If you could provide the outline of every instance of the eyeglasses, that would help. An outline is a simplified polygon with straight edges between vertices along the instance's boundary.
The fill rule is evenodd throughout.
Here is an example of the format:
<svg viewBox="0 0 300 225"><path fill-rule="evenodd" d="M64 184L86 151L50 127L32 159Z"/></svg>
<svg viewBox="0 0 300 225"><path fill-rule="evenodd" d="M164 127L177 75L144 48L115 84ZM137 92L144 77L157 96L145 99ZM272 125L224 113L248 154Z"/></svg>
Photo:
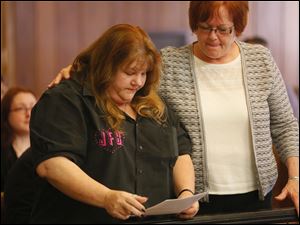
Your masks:
<svg viewBox="0 0 300 225"><path fill-rule="evenodd" d="M32 112L31 111L33 107L25 107L21 106L23 107L18 107L10 110L10 112L17 112L24 113L24 114L28 112Z"/></svg>
<svg viewBox="0 0 300 225"><path fill-rule="evenodd" d="M234 28L234 26L228 27L222 26L212 27L200 24L198 26L199 31L205 34L209 34L212 30L213 31L217 34L221 35L222 36L227 36L231 34Z"/></svg>

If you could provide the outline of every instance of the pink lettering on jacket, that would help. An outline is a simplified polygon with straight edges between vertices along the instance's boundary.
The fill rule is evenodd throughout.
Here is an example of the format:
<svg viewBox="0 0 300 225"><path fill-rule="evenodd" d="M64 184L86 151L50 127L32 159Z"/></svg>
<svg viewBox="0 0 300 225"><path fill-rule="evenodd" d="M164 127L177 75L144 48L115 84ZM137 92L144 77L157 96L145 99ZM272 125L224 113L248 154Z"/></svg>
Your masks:
<svg viewBox="0 0 300 225"><path fill-rule="evenodd" d="M121 132L117 131L115 132L116 144L119 145L123 145L123 134Z"/></svg>
<svg viewBox="0 0 300 225"><path fill-rule="evenodd" d="M98 145L103 147L106 146L106 136L104 131L100 131L99 134L99 136Z"/></svg>
<svg viewBox="0 0 300 225"><path fill-rule="evenodd" d="M107 130L103 129L95 132L95 137L96 143L99 147L108 148L114 147L119 148L123 146L124 144L124 133L119 131L113 131L109 129Z"/></svg>

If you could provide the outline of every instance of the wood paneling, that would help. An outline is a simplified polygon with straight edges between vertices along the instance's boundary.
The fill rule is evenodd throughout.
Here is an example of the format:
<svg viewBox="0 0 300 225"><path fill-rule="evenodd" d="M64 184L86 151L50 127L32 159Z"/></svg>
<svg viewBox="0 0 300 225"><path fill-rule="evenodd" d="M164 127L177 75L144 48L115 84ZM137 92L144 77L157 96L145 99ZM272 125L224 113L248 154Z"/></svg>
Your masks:
<svg viewBox="0 0 300 225"><path fill-rule="evenodd" d="M34 32L35 38L34 42L35 46L34 50L35 54L35 61L34 59L35 67L33 72L34 76L35 88L37 93L43 92L49 81L52 78L51 73L55 73L55 67L57 66L58 60L57 50L58 46L54 43L57 43L57 38L59 38L57 26L57 17L56 4L53 2L37 2L35 5L36 12L35 17L35 28Z"/></svg>
<svg viewBox="0 0 300 225"><path fill-rule="evenodd" d="M11 13L5 21L14 21L9 24L13 31L4 53L5 58L10 67L6 75L10 81L9 85L17 84L32 88L39 94L45 90L47 85L63 66L70 64L76 55L98 37L104 31L111 26L118 23L131 23L139 26L148 32L185 32L189 42L195 39L188 27L188 10L189 2L179 1L116 1L112 2L106 1L62 1L10 2L6 1ZM299 2L262 2L250 1L250 8L249 23L241 39L254 35L258 35L267 39L275 59L287 83L295 86L299 81L298 75L299 71Z"/></svg>
<svg viewBox="0 0 300 225"><path fill-rule="evenodd" d="M35 50L36 46L34 33L35 29L35 3L31 2L19 2L15 4L15 39L15 72L15 78L16 84L32 88L36 87L35 78L36 77L35 70L35 66L36 54Z"/></svg>

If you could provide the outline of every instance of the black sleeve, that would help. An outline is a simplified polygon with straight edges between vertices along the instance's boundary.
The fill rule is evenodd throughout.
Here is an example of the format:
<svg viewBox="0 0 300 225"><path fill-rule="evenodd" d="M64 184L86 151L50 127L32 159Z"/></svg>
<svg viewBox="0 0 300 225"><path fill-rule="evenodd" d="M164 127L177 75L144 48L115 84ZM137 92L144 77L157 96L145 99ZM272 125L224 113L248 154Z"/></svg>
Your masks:
<svg viewBox="0 0 300 225"><path fill-rule="evenodd" d="M82 100L80 94L71 89L66 86L61 86L45 92L32 111L30 123L30 133L31 147L33 152L34 166L35 167L41 162L55 156L64 156L71 160L78 165L81 166L86 155L87 130L86 126L84 113L82 107Z"/></svg>
<svg viewBox="0 0 300 225"><path fill-rule="evenodd" d="M176 127L177 135L177 139L179 155L189 154L190 156L192 153L192 145L190 137L183 123L181 122L180 122L179 118L176 114L166 102L165 101L166 107L166 109L168 117L168 121L175 127Z"/></svg>

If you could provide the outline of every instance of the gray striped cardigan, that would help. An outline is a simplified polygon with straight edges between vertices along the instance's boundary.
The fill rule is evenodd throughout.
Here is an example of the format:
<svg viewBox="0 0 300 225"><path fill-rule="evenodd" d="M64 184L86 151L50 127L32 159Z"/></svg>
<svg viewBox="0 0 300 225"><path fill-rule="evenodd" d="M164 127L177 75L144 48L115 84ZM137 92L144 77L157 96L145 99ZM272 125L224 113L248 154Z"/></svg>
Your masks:
<svg viewBox="0 0 300 225"><path fill-rule="evenodd" d="M260 199L263 200L265 195L272 189L278 177L276 163L272 150L272 143L274 143L281 159L284 162L289 156L299 156L298 122L293 115L284 83L281 75L269 50L261 45L252 45L237 41L241 54L243 78L246 94L246 99L248 108L253 144L253 153L255 157L256 165L257 183ZM206 146L203 125L199 92L194 70L194 62L191 44L180 48L171 47L167 47L161 50L163 61L163 74L161 82L160 92L162 96L176 112L185 126L192 140L193 152L192 158L195 167L196 181L196 192L208 191L206 157Z"/></svg>

